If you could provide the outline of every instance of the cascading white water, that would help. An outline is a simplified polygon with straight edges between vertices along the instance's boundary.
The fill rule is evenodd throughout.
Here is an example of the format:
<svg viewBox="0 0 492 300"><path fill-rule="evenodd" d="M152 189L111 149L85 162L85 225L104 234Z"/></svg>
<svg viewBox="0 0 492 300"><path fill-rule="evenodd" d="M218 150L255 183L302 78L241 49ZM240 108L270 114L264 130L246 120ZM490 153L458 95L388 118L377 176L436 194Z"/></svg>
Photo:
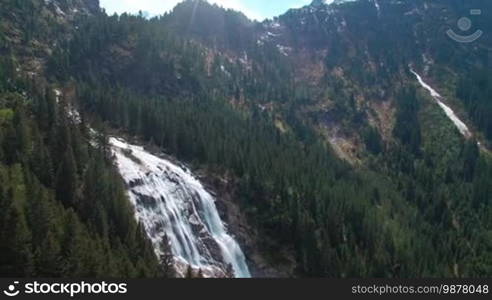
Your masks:
<svg viewBox="0 0 492 300"><path fill-rule="evenodd" d="M472 134L467 125L462 121L458 117L451 108L442 102L443 97L435 90L423 80L421 76L412 69L410 70L416 77L418 81L423 88L427 90L434 99L445 113L447 116L454 124L462 135L467 138L471 138Z"/></svg>
<svg viewBox="0 0 492 300"><path fill-rule="evenodd" d="M159 253L159 246L164 235L168 236L172 253L177 261L208 272L212 276L219 270L225 274L228 264L232 267L235 277L251 277L243 252L233 237L228 234L217 210L214 198L192 174L189 170L183 167L179 167L172 163L149 153L142 147L129 144L121 139L110 138L110 144L120 172L128 186L128 192L136 211L136 217L144 226L147 233L152 241L157 253Z"/></svg>

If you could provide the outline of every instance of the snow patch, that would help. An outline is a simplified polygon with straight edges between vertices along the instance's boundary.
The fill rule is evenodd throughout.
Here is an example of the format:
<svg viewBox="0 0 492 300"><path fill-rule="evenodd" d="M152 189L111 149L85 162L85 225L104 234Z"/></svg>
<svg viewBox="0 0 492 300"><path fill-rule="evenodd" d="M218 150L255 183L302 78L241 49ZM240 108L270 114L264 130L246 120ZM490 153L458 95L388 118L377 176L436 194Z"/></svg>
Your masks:
<svg viewBox="0 0 492 300"><path fill-rule="evenodd" d="M376 8L378 15L379 18L381 15L381 8L379 4L378 0L374 0L374 4Z"/></svg>
<svg viewBox="0 0 492 300"><path fill-rule="evenodd" d="M289 47L288 47L281 45L277 45L277 48L281 54L285 56L289 56L289 53L292 49Z"/></svg>
<svg viewBox="0 0 492 300"><path fill-rule="evenodd" d="M430 70L431 65L434 63L432 59L428 57L427 56L426 54L422 54L422 60L424 64L424 75L428 73Z"/></svg>
<svg viewBox="0 0 492 300"><path fill-rule="evenodd" d="M71 105L69 105L67 109L67 114L69 118L70 119L76 124L80 124L82 123L82 119L78 110Z"/></svg>
<svg viewBox="0 0 492 300"><path fill-rule="evenodd" d="M55 94L55 99L56 103L59 103L60 99L60 98L62 95L62 93L60 89L55 89L57 88L53 89L53 91Z"/></svg>
<svg viewBox="0 0 492 300"><path fill-rule="evenodd" d="M269 26L274 29L277 29L281 27L280 23L277 21L275 21L271 23L270 22Z"/></svg>
<svg viewBox="0 0 492 300"><path fill-rule="evenodd" d="M220 68L223 73L228 77L231 77L231 73L226 69L224 65L220 65Z"/></svg>
<svg viewBox="0 0 492 300"><path fill-rule="evenodd" d="M333 3L336 5L338 5L346 3L355 2L360 0L335 0Z"/></svg>

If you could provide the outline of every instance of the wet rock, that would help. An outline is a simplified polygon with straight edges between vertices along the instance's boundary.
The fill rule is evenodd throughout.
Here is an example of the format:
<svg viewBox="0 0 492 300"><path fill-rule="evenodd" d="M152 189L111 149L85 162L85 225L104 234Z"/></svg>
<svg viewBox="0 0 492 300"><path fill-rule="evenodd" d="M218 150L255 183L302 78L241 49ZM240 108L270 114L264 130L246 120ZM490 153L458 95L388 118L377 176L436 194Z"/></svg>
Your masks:
<svg viewBox="0 0 492 300"><path fill-rule="evenodd" d="M131 189L144 184L144 181L140 178L132 180L128 183L128 188L130 188Z"/></svg>
<svg viewBox="0 0 492 300"><path fill-rule="evenodd" d="M137 204L146 208L154 208L157 206L156 199L155 199L152 197L138 193L133 191L133 192L137 197Z"/></svg>

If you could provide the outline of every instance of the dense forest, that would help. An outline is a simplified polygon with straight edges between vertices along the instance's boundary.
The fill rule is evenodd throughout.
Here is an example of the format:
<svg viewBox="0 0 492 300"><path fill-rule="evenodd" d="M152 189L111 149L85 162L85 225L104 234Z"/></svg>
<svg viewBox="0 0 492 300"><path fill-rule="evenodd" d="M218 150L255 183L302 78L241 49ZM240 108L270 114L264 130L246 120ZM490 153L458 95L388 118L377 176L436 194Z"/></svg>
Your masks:
<svg viewBox="0 0 492 300"><path fill-rule="evenodd" d="M444 114L417 85L405 69L420 54L408 51L407 37L391 46L393 50L406 49L402 57L382 53L385 44L379 40L369 45L370 53L380 53L376 60L381 67L370 71L345 53L364 53L366 38L355 37L361 44L352 44L347 37L330 49L334 55L321 60L326 71L347 65L346 77L331 76L328 71L320 78L323 88L306 84L296 73L296 62L281 54L274 44L257 45L255 38L262 25L247 20L243 15L201 2L188 0L178 6L173 13L148 20L141 15L109 16L101 11L79 21L77 30L55 47L47 60L46 83L20 78L16 71L18 51L7 43L3 50L0 83L0 271L1 276L155 277L169 275L163 258L157 258L140 225L134 220L133 211L108 149L106 132L118 132L137 137L195 168L215 173L232 174L236 180L235 196L248 220L261 233L262 249L272 261L282 261L280 248L292 248L295 258L295 277L486 277L492 275L492 161L489 152L480 149L475 139L464 139ZM473 122L487 139L491 138L489 89L483 73L478 73L479 79L461 77L453 91ZM339 158L323 135L320 124L329 118L344 130L360 133L364 152L361 165L355 166ZM394 102L395 118L389 141L370 123L364 106L358 103L359 96L372 99L378 87L383 87ZM307 43L313 47L323 47L324 35L337 39L311 22L296 33L313 38ZM360 12L369 10L369 1L343 6L345 18L360 16ZM186 17L197 2L204 8L197 13L196 29L184 34ZM72 87L75 91L72 99L60 98L52 86ZM334 99L333 110L328 113L319 109L322 96ZM301 12L293 10L281 18L294 28ZM203 25L210 13L227 24ZM21 12L26 11L24 1L6 1ZM81 119L72 118L74 106L79 108ZM396 22L405 31L411 29L410 23ZM349 29L353 32L363 31L364 23ZM42 33L32 33L23 38L26 43L31 39ZM43 16L33 16L32 24L41 23ZM366 22L376 22L377 14L371 14ZM367 65L375 59L369 55ZM394 17L383 22L395 22Z"/></svg>
<svg viewBox="0 0 492 300"><path fill-rule="evenodd" d="M159 275L157 259L140 226L134 221L132 209L127 200L124 188L105 148L103 137L97 139L95 147L88 142L91 138L84 123L79 125L69 118L61 102L57 102L55 93L19 79L12 72L12 63L7 60L1 64L2 75L0 113L0 175L2 183L0 187L0 239L1 251L0 268L2 276L17 277L37 276L44 277L103 277L153 277Z"/></svg>

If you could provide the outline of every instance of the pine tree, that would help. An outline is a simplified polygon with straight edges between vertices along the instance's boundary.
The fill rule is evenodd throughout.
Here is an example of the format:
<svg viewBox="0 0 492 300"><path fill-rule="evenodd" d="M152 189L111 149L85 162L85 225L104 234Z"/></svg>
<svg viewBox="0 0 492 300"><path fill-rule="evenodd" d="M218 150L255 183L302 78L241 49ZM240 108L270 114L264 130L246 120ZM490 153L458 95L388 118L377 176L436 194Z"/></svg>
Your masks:
<svg viewBox="0 0 492 300"><path fill-rule="evenodd" d="M185 276L186 279L193 279L194 277L193 270L191 266L192 265L188 265L187 270Z"/></svg>
<svg viewBox="0 0 492 300"><path fill-rule="evenodd" d="M61 201L66 207L74 207L77 201L77 175L76 166L72 150L70 146L68 146L65 152L57 174L56 185L56 193L57 199Z"/></svg>
<svg viewBox="0 0 492 300"><path fill-rule="evenodd" d="M35 252L36 266L36 276L48 278L56 277L62 274L62 270L63 264L61 255L61 251L59 241L53 232L51 231L52 230L48 231L43 240Z"/></svg>
<svg viewBox="0 0 492 300"><path fill-rule="evenodd" d="M163 235L160 245L160 250L161 254L159 258L160 262L160 267L162 274L163 278L171 278L175 276L174 263L174 257L171 252L169 242L167 235Z"/></svg>
<svg viewBox="0 0 492 300"><path fill-rule="evenodd" d="M66 230L64 234L63 243L64 247L62 248L64 260L63 275L69 277L81 277L86 276L89 274L87 262L90 249L88 246L88 241L84 239L84 233L83 228L73 210L70 209L66 217L66 222L64 227Z"/></svg>
<svg viewBox="0 0 492 300"><path fill-rule="evenodd" d="M12 205L8 210L7 215L3 229L0 248L2 254L0 260L0 273L2 276L17 277L26 277L34 274L34 260L31 247L31 234L23 212L17 205Z"/></svg>

